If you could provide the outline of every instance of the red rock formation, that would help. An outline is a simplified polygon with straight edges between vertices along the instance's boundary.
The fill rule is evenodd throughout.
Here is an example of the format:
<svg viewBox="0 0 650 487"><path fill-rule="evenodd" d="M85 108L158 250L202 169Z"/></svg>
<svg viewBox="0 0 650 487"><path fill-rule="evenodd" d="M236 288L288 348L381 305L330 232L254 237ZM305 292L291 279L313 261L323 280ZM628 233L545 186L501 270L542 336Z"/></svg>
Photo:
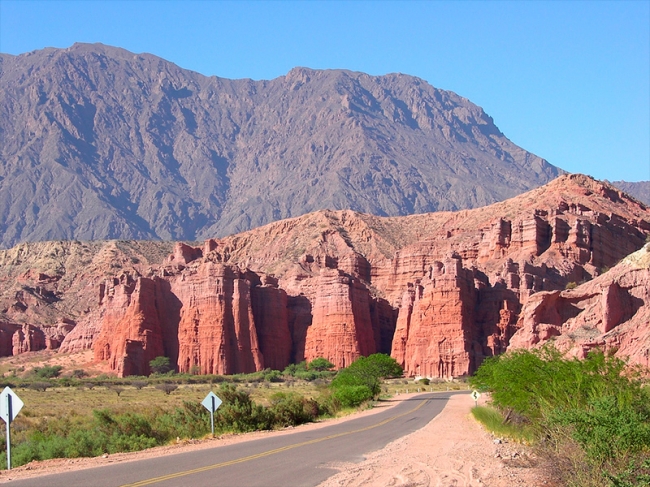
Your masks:
<svg viewBox="0 0 650 487"><path fill-rule="evenodd" d="M169 264L178 265L185 265L203 256L203 252L202 249L193 247L181 242L177 242L174 247L173 254L169 256L168 261ZM206 249L210 249L209 240L206 244Z"/></svg>
<svg viewBox="0 0 650 487"><path fill-rule="evenodd" d="M94 344L102 329L103 321L103 308L99 308L87 315L68 333L63 338L59 349L60 353L75 353L92 349Z"/></svg>
<svg viewBox="0 0 650 487"><path fill-rule="evenodd" d="M7 356L13 356L28 352L33 352L41 350L58 348L58 344L57 340L62 339L62 334L68 329L63 323L61 328L51 327L42 328L31 324L22 324L7 322L0 322L0 357Z"/></svg>
<svg viewBox="0 0 650 487"><path fill-rule="evenodd" d="M526 322L537 323L524 343L565 335L566 320L577 319L563 289L570 282L590 281L627 254L641 247L650 231L650 210L606 184L578 175L568 175L525 195L481 209L384 218L344 211L324 211L280 221L252 231L222 239L210 239L198 248L183 244L128 242L27 244L0 253L0 321L19 324L10 329L0 327L0 352L13 353L15 332L17 351L56 346L65 334L60 350L71 351L94 347L95 355L121 374L148 372L148 360L157 354L166 355L179 370L215 373L247 372L268 367L282 369L289 363L324 356L340 367L374 351L392 352L405 366L408 374L448 377L470 373L484 357L505 352L515 331ZM620 282L594 294L589 309L605 309L595 330L607 334L619 330L627 292ZM33 332L22 331L23 324L34 324L43 331L42 346ZM64 317L78 323L73 330L58 325ZM615 340L623 343L636 332L629 330ZM30 261L33 252L41 257Z"/></svg>
<svg viewBox="0 0 650 487"><path fill-rule="evenodd" d="M133 283L119 284L109 289L105 297L106 303L106 308L102 330L94 346L95 360L107 360L111 369L116 371L120 376L133 375L146 375L150 373L149 362L155 358L164 355L163 340L158 313L156 306L156 283L153 279L139 278Z"/></svg>
<svg viewBox="0 0 650 487"><path fill-rule="evenodd" d="M277 280L265 276L262 285L251 287L252 309L259 341L259 345L264 361L264 366L276 370L282 370L291 363L292 347L292 338L289 326L287 295L285 291L277 287Z"/></svg>
<svg viewBox="0 0 650 487"><path fill-rule="evenodd" d="M367 356L377 351L370 313L370 297L367 288L358 281L337 270L322 269L317 284L317 293L314 301L312 323L307 332L304 358L308 361L318 357L324 357L331 361L337 368L345 367L361 356Z"/></svg>
<svg viewBox="0 0 650 487"><path fill-rule="evenodd" d="M181 274L173 285L179 299L183 303L178 328L178 338L179 346L178 367L181 372L189 372L198 367L199 373L227 374L253 372L264 368L263 358L259 348L252 308L250 292L251 283L242 278L237 268L206 262L194 269L189 275Z"/></svg>
<svg viewBox="0 0 650 487"><path fill-rule="evenodd" d="M510 348L531 348L553 340L557 347L577 357L584 357L588 351L594 348L615 352L617 356L629 357L632 362L648 366L650 354L650 332L648 325L650 318L650 245L631 255L610 271L573 289L538 293L532 296L523 308L518 324L519 329L510 341Z"/></svg>
<svg viewBox="0 0 650 487"><path fill-rule="evenodd" d="M393 342L393 357L403 366L406 375L415 376L452 378L470 373L476 365L476 344L477 332L474 320L474 312L476 304L476 295L473 272L462 267L461 258L447 258L444 262L435 263L432 275L413 286L404 296L398 319L398 323Z"/></svg>

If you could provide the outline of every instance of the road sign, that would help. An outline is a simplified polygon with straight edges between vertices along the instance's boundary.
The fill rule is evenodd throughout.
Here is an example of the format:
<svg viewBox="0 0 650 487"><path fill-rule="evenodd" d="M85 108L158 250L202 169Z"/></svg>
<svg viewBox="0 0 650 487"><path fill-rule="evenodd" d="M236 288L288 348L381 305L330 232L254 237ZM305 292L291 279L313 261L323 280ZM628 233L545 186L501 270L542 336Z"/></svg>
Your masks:
<svg viewBox="0 0 650 487"><path fill-rule="evenodd" d="M471 394L472 399L477 403L481 395L477 390L473 390Z"/></svg>
<svg viewBox="0 0 650 487"><path fill-rule="evenodd" d="M222 403L222 400L211 391L210 391L204 399L201 404L210 412L211 420L211 426L212 436L214 436L214 413Z"/></svg>
<svg viewBox="0 0 650 487"><path fill-rule="evenodd" d="M23 401L8 387L5 388L0 395L0 417L6 422L6 438L7 460L7 470L11 470L11 445L10 424L21 410L24 405Z"/></svg>
<svg viewBox="0 0 650 487"><path fill-rule="evenodd" d="M0 395L0 417L7 423L11 423L18 414L24 405L23 401L8 387L5 388Z"/></svg>
<svg viewBox="0 0 650 487"><path fill-rule="evenodd" d="M212 413L216 411L222 403L222 400L212 392L209 392L207 396L204 399L201 404Z"/></svg>

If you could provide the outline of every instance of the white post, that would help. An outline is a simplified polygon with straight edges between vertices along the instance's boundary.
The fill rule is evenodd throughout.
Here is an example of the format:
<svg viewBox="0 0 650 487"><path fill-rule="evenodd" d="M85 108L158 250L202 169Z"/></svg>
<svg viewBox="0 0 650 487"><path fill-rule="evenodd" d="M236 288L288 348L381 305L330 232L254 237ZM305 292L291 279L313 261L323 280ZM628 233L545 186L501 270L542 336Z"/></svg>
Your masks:
<svg viewBox="0 0 650 487"><path fill-rule="evenodd" d="M211 396L211 400L212 406L210 411L211 419L211 427L212 437L214 437L214 412L216 408L215 407L215 396Z"/></svg>
<svg viewBox="0 0 650 487"><path fill-rule="evenodd" d="M6 438L7 460L7 470L11 470L11 448L10 429L10 425L12 418L12 395L7 393L7 405L8 419L6 423Z"/></svg>

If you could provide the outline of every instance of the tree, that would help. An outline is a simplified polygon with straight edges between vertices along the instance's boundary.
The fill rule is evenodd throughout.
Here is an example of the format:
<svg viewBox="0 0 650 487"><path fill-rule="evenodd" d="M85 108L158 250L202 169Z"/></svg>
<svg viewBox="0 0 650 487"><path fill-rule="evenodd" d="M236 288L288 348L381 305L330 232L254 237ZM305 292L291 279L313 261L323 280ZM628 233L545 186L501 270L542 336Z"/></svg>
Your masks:
<svg viewBox="0 0 650 487"><path fill-rule="evenodd" d="M120 396L120 395L124 390L124 388L119 386L110 386L109 389L116 393L119 398Z"/></svg>
<svg viewBox="0 0 650 487"><path fill-rule="evenodd" d="M171 366L169 358L164 356L158 356L149 362L150 368L153 373L161 374L165 374L171 370Z"/></svg>
<svg viewBox="0 0 650 487"><path fill-rule="evenodd" d="M328 370L334 368L334 364L328 360L322 357L318 357L311 361L308 365L308 369L320 372Z"/></svg>
<svg viewBox="0 0 650 487"><path fill-rule="evenodd" d="M51 366L46 365L42 367L37 367L33 369L33 373L39 378L46 379L55 378L59 376L63 368L63 367L59 365Z"/></svg>
<svg viewBox="0 0 650 487"><path fill-rule="evenodd" d="M403 371L394 359L384 354L374 354L367 357L361 357L354 362L350 366L339 371L331 384L335 396L340 400L343 405L354 406L379 395L381 391L381 379L402 375Z"/></svg>
<svg viewBox="0 0 650 487"><path fill-rule="evenodd" d="M155 388L162 391L167 395L169 395L178 388L178 384L165 383L161 383L163 384L156 384Z"/></svg>

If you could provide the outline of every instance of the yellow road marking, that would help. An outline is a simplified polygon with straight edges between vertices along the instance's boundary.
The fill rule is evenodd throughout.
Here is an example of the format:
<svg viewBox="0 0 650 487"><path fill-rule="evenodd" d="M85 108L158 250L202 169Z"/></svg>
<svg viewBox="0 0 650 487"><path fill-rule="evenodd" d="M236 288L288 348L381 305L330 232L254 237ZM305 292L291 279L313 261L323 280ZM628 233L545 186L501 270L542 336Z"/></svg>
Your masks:
<svg viewBox="0 0 650 487"><path fill-rule="evenodd" d="M199 473L257 459L285 451L339 437L362 432L367 431L386 424L394 420L414 412L431 401L427 399L422 402L415 408L399 415L387 419L379 423L363 428L347 432L340 433L287 446L245 457L225 462L220 463L185 471L124 485L121 487L140 487L193 474Z"/></svg>

